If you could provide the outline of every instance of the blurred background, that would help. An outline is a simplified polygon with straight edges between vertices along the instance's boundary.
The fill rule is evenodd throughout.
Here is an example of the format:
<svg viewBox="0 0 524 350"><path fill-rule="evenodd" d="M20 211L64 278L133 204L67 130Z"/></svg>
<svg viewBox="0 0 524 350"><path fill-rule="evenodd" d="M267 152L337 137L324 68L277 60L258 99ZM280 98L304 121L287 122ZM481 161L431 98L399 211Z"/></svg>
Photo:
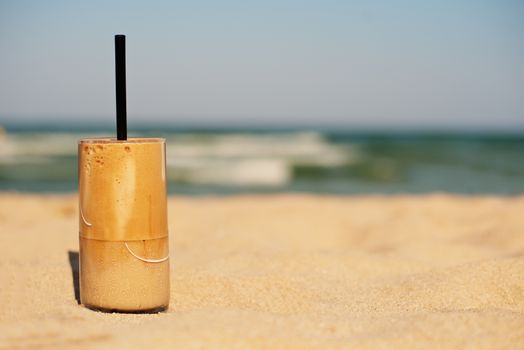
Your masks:
<svg viewBox="0 0 524 350"><path fill-rule="evenodd" d="M274 1L142 1L0 1L0 191L73 192L77 189L76 149L79 138L115 135L114 34L122 33L127 35L127 72L128 124L130 136L161 136L167 139L167 161L170 192L193 195L228 194L247 192L307 192L332 194L449 192L471 194L516 194L524 191L524 1Z"/></svg>

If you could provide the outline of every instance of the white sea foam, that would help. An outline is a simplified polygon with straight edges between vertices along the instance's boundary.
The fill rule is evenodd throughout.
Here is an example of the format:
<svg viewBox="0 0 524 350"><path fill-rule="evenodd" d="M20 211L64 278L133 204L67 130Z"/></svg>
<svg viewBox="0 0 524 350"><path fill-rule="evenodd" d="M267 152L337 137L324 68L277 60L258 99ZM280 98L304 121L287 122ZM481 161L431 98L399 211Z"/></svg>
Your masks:
<svg viewBox="0 0 524 350"><path fill-rule="evenodd" d="M280 159L237 159L233 160L204 158L202 159L182 160L168 170L168 175L170 180L182 181L187 183L235 186L277 186L285 184L290 180L291 173L288 164L284 161Z"/></svg>
<svg viewBox="0 0 524 350"><path fill-rule="evenodd" d="M46 133L44 134L33 133L29 134L7 134L3 142L0 146L0 157L13 157L28 156L32 157L45 156L52 156L75 155L77 151L77 144L78 136L74 134L62 133Z"/></svg>
<svg viewBox="0 0 524 350"><path fill-rule="evenodd" d="M304 132L302 133L256 134L222 134L205 136L199 135L183 135L169 139L167 151L167 164L169 168L169 175L171 179L190 183L227 185L234 186L284 186L292 179L292 168L296 165L304 165L328 167L337 166L351 162L356 156L355 149L349 149L347 145L343 146L334 145L325 140L320 133Z"/></svg>
<svg viewBox="0 0 524 350"><path fill-rule="evenodd" d="M77 142L80 137L79 134L61 132L63 133L33 133L11 134L6 134L0 146L0 164L30 163L37 164L52 161L53 157L68 156L75 156L77 152Z"/></svg>

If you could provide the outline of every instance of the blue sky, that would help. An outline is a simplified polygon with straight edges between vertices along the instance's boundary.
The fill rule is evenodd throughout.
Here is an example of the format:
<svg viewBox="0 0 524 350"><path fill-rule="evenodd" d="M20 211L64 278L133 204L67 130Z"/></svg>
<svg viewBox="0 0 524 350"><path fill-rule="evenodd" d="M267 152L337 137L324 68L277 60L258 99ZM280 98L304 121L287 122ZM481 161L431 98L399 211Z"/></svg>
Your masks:
<svg viewBox="0 0 524 350"><path fill-rule="evenodd" d="M524 128L524 1L313 1L120 1L0 1L0 120L63 119L75 121L88 117L96 121L114 116L114 61L113 34L127 34L128 112L130 120L216 123L271 124L340 124L350 126L431 126L456 128Z"/></svg>

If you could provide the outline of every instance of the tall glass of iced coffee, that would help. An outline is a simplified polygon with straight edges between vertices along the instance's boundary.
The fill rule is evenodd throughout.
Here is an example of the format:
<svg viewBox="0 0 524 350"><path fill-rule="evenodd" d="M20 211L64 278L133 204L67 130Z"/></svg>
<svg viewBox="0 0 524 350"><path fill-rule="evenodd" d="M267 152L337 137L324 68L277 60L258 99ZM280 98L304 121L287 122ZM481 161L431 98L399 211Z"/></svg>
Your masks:
<svg viewBox="0 0 524 350"><path fill-rule="evenodd" d="M155 312L165 310L169 303L169 263L168 238L165 163L165 140L160 138L128 138L124 140L109 138L80 139L78 146L79 164L79 222L80 244L80 293L81 303L87 307L107 311L132 312Z"/></svg>

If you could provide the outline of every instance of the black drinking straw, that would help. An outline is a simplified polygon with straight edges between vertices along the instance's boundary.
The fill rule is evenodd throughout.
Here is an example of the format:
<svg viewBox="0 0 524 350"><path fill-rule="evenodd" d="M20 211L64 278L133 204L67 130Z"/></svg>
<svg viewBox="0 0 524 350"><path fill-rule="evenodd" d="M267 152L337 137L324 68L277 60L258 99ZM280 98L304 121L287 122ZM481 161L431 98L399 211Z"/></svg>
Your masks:
<svg viewBox="0 0 524 350"><path fill-rule="evenodd" d="M126 117L127 119L126 100L126 78L125 55L125 35L115 35L115 54L116 100L116 112L117 140L127 140L127 124Z"/></svg>

